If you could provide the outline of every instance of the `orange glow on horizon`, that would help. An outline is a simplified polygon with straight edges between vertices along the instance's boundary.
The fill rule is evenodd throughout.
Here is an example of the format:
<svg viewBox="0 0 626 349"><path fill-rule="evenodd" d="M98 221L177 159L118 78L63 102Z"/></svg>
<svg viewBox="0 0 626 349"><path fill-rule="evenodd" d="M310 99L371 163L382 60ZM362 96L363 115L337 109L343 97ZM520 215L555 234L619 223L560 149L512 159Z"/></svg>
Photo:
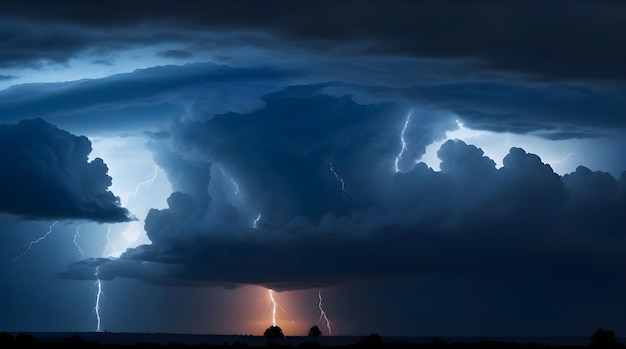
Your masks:
<svg viewBox="0 0 626 349"><path fill-rule="evenodd" d="M199 333L218 334L249 335L262 336L266 329L273 325L273 304L270 297L270 289L259 286L243 286L233 289L213 290L210 297L205 298L207 306L198 308L198 319L204 318L206 322L204 326L195 331ZM309 330L313 325L317 325L326 333L324 324L318 321L319 314L318 303L318 290L309 290L287 291L278 292L272 289L272 294L277 304L275 317L276 325L281 328L285 336L307 336Z"/></svg>
<svg viewBox="0 0 626 349"><path fill-rule="evenodd" d="M299 299L294 299L292 292L286 291L282 292L278 292L268 289L259 286L257 290L263 292L263 297L259 297L258 308L255 308L254 318L246 323L250 328L249 334L258 335L262 335L267 328L274 325L279 326L282 330L285 336L296 336L307 335L309 326L305 326L309 322L301 318L300 310ZM259 307L263 311L256 311Z"/></svg>

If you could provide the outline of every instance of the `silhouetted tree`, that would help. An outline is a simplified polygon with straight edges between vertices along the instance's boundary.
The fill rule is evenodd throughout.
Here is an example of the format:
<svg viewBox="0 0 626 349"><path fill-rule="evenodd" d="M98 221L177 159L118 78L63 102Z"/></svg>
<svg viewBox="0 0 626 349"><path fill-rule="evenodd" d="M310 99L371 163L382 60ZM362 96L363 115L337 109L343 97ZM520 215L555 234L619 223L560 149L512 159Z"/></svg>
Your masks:
<svg viewBox="0 0 626 349"><path fill-rule="evenodd" d="M434 337L431 343L434 346L442 346L447 344L446 342L442 340L438 337Z"/></svg>
<svg viewBox="0 0 626 349"><path fill-rule="evenodd" d="M11 335L5 332L1 332L3 333L0 333L0 347L5 348L14 346L13 345L15 340L14 339Z"/></svg>
<svg viewBox="0 0 626 349"><path fill-rule="evenodd" d="M314 337L321 336L322 334L321 330L319 328L316 324L309 329L308 335L312 337Z"/></svg>
<svg viewBox="0 0 626 349"><path fill-rule="evenodd" d="M361 338L358 343L359 346L364 346L370 348L382 347L384 343L384 342L380 336L376 333L375 333L368 336Z"/></svg>
<svg viewBox="0 0 626 349"><path fill-rule="evenodd" d="M594 332L590 338L592 347L601 348L608 348L617 346L617 342L615 336L614 331L608 329L600 328Z"/></svg>
<svg viewBox="0 0 626 349"><path fill-rule="evenodd" d="M265 337L272 338L283 338L284 336L283 332L281 328L277 326L271 326L265 330L264 335Z"/></svg>
<svg viewBox="0 0 626 349"><path fill-rule="evenodd" d="M27 334L21 333L16 336L15 341L16 346L21 347L25 347L29 348L38 346L38 342L36 338L30 334Z"/></svg>

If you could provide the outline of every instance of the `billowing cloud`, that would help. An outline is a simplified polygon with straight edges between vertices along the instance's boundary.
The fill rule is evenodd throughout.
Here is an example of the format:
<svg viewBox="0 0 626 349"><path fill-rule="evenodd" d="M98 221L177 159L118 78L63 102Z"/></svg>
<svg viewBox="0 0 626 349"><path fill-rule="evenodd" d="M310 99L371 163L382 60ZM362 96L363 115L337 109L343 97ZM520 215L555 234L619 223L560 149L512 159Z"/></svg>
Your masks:
<svg viewBox="0 0 626 349"><path fill-rule="evenodd" d="M107 174L108 170L107 166L100 157L89 161L88 156L92 149L90 141L84 136L75 136L40 119L22 121L14 125L0 125L0 147L4 150L0 156L0 211L6 212L29 219L41 219L54 220L67 219L90 220L103 223L126 222L134 219L126 208L121 207L119 198L108 190L112 180Z"/></svg>
<svg viewBox="0 0 626 349"><path fill-rule="evenodd" d="M313 308L307 319L317 319L317 289L341 284L323 291L340 334L378 333L395 334L435 333L474 334L581 335L598 326L623 327L626 220L626 157L625 47L621 33L626 32L624 1L537 1L511 0L470 2L461 0L389 1L262 2L254 0L129 2L31 1L0 2L0 125L0 146L0 210L3 228L2 259L19 258L12 264L0 264L0 277L15 286L3 298L0 326L17 331L46 328L55 331L70 327L94 330L84 318L95 306L93 283L50 280L49 275L60 271L63 279L116 281L101 283L109 299L102 299L103 328L119 331L256 333L242 327L258 304L259 287L243 287L236 291L177 287L258 285L278 290L315 289L279 295L298 298L298 308ZM142 318L155 299L175 316ZM108 226L76 221L121 222L131 218L113 191L141 222ZM206 307L187 312L191 303L210 306L215 321L206 321ZM26 254L20 254L26 241L42 241ZM230 305L245 302L245 312L234 311ZM44 287L52 297L38 297Z"/></svg>
<svg viewBox="0 0 626 349"><path fill-rule="evenodd" d="M623 183L606 173L594 172L582 167L568 176L560 177L537 156L513 146L499 168L478 148L455 139L445 142L438 151L441 171L434 171L423 163L415 163L428 145L456 126L445 114L422 115L416 111L406 129L412 162L396 173L393 162L402 148L400 138L407 113L394 104L361 105L346 97L332 97L301 86L264 97L265 107L247 114L227 113L202 121L190 121L173 126L170 138L152 140L155 159L166 171L174 189L166 209L150 210L144 226L152 243L128 250L118 259L83 260L71 264L61 276L74 279L92 279L97 264L100 278L128 277L159 284L232 286L252 284L283 290L333 285L369 277L426 273L556 273L569 264L587 268L606 267L608 273L617 272L625 251L615 243L624 239L625 223L618 213L626 208ZM600 216L594 215L594 199L605 203Z"/></svg>

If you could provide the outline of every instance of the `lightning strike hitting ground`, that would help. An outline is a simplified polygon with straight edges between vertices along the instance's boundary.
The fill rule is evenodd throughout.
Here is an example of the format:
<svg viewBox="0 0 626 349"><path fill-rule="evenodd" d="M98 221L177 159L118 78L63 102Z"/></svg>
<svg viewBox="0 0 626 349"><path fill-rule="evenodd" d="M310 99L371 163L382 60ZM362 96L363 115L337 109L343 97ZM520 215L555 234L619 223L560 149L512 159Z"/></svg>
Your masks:
<svg viewBox="0 0 626 349"><path fill-rule="evenodd" d="M334 169L332 161L330 163L330 170L333 174L338 182L339 182L341 186L342 196L346 199L352 200L355 201L354 197L345 189L345 183L342 177L338 175Z"/></svg>
<svg viewBox="0 0 626 349"><path fill-rule="evenodd" d="M97 280L95 285L97 286L97 290L98 290L96 297L96 302L94 307L94 311L96 315L97 321L97 325L96 330L97 332L101 332L101 327L100 306L100 302L102 294L103 294L102 289L102 283L100 279L98 278L99 270L99 266L96 266L96 270L94 275L95 275Z"/></svg>
<svg viewBox="0 0 626 349"><path fill-rule="evenodd" d="M332 334L331 325L332 323L328 318L322 306L323 302L321 292L322 291L318 290L318 294L319 300L318 306L320 310L320 316L319 321L322 321L323 318L326 323L326 326L328 330L328 334L330 335Z"/></svg>
<svg viewBox="0 0 626 349"><path fill-rule="evenodd" d="M102 294L102 285L101 281L98 277L99 271L99 266L97 266L95 270L96 270L94 274L97 280L95 285L97 288L96 300L93 311L95 312L97 320L97 324L96 331L99 332L101 331L100 303L100 301ZM77 227L75 232L73 241L77 249L81 256L81 258L86 258L78 242L78 238L82 240L80 236L80 231L79 231L82 226L82 224ZM109 227L110 230L110 224ZM108 241L108 235L107 238Z"/></svg>
<svg viewBox="0 0 626 349"><path fill-rule="evenodd" d="M18 255L11 260L11 263L13 263L20 259L26 254L29 252L33 245L35 245L45 239L52 231L53 226L57 224L58 222L59 221L54 221L49 227L47 232L44 235L37 239L32 241L27 244L25 249Z"/></svg>
<svg viewBox="0 0 626 349"><path fill-rule="evenodd" d="M273 326L277 326L276 317L277 307L277 303L274 298L273 293L273 292L270 288L269 291L269 297L272 303L272 322Z"/></svg>
<svg viewBox="0 0 626 349"><path fill-rule="evenodd" d="M252 226L253 228L254 229L258 229L258 224L262 216L260 212L254 221Z"/></svg>
<svg viewBox="0 0 626 349"><path fill-rule="evenodd" d="M404 154L404 153L407 149L407 143L405 139L405 133L407 128L409 124L410 118L413 112L413 108L412 107L407 115L407 116L402 130L400 136L401 145L402 145L400 152L398 154L395 159L394 164L395 173L401 172L400 171L399 166L399 162L402 158Z"/></svg>

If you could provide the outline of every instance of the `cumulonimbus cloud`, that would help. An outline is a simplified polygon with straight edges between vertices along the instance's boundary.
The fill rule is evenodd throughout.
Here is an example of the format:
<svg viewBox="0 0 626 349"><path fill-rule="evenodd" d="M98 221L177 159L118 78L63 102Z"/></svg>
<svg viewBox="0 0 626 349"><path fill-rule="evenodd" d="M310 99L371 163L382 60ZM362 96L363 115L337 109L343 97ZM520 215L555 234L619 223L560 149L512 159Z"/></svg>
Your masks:
<svg viewBox="0 0 626 349"><path fill-rule="evenodd" d="M120 206L120 199L108 190L112 180L107 174L108 170L107 166L100 157L90 161L88 156L92 149L90 141L85 136L76 136L60 129L40 119L24 120L15 125L0 125L0 148L4 150L0 155L0 211L5 212L29 219L45 219L49 220L72 219L82 219L105 223L126 222L134 220L129 210Z"/></svg>
<svg viewBox="0 0 626 349"><path fill-rule="evenodd" d="M400 149L401 117L389 122L398 110L392 105L359 105L345 97L278 95L266 99L266 108L246 114L223 114L204 121L185 122L172 129L172 136L151 147L158 162L168 174L175 191L168 200L168 208L149 211L144 227L152 243L128 250L118 259L83 260L73 263L60 275L72 279L93 279L96 264L99 278L129 277L159 284L215 286L260 285L281 290L328 286L366 277L441 272L557 272L564 265L616 266L623 258L623 249L615 248L615 241L623 238L626 224L618 213L626 209L625 173L620 179L582 167L565 177L557 174L537 156L513 146L500 168L478 148L458 140L449 140L438 149L441 171L436 171L419 162L404 172L394 172L393 161ZM430 143L442 135L420 132L419 126L414 132L416 160L423 152L421 145ZM416 124L430 130L452 122L446 119L420 120L416 115ZM596 199L604 204L602 210L594 209ZM348 198L342 189L350 191Z"/></svg>

